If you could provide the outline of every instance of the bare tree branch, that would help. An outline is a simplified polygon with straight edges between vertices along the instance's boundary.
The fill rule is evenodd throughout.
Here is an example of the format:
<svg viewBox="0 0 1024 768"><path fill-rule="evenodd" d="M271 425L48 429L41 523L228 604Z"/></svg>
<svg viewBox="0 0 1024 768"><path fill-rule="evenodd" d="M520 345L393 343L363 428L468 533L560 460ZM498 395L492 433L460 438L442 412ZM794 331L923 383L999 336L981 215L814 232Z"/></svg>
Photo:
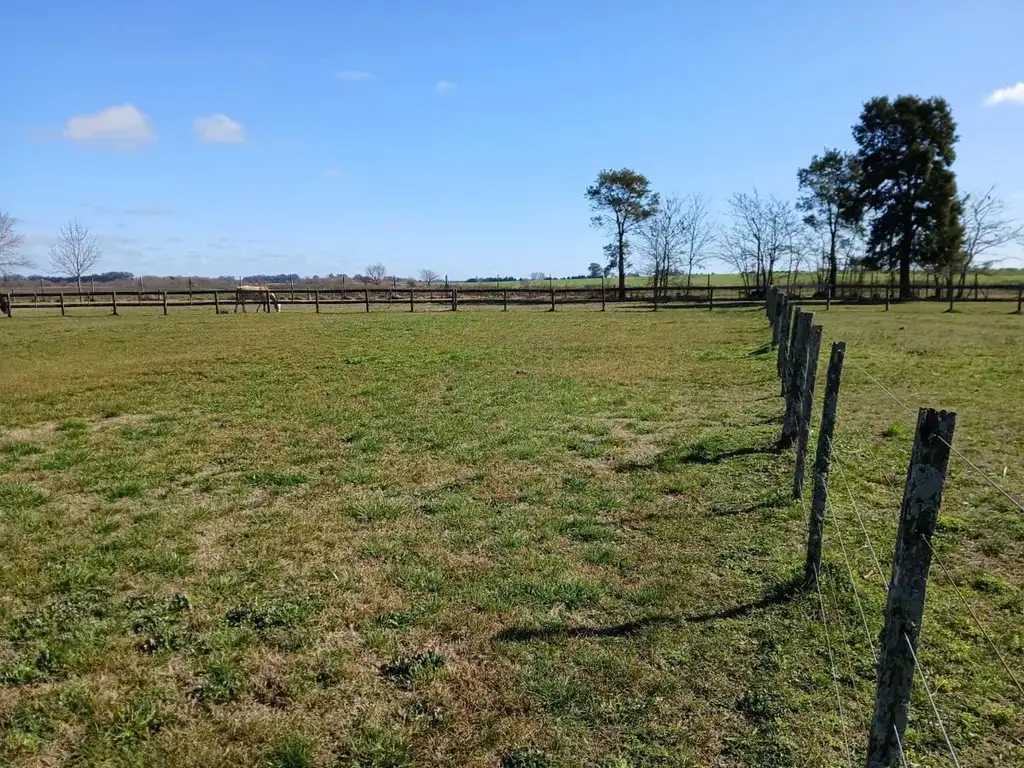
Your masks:
<svg viewBox="0 0 1024 768"><path fill-rule="evenodd" d="M651 276L656 298L668 288L668 276L678 271L685 251L687 239L686 220L686 211L682 200L674 198L667 198L654 215L644 221L640 229L641 249L644 258L643 267L645 272Z"/></svg>
<svg viewBox="0 0 1024 768"><path fill-rule="evenodd" d="M23 256L20 251L24 241L23 236L16 231L17 220L0 209L0 276L6 277L15 269L30 268L34 266L31 260Z"/></svg>
<svg viewBox="0 0 1024 768"><path fill-rule="evenodd" d="M731 223L720 234L720 258L741 274L745 285L749 286L752 279L755 289L760 292L773 282L776 270L784 258L790 257L791 278L800 234L800 225L794 209L790 204L774 197L762 198L755 189L752 194L736 193L729 199Z"/></svg>
<svg viewBox="0 0 1024 768"><path fill-rule="evenodd" d="M687 273L687 290L689 289L695 269L703 269L711 255L711 249L714 244L717 225L710 210L710 200L702 194L696 193L685 198L683 217L685 229L684 257Z"/></svg>
<svg viewBox="0 0 1024 768"><path fill-rule="evenodd" d="M375 284L381 284L387 275L387 268L381 263L379 262L374 264L370 265L365 268L366 276Z"/></svg>
<svg viewBox="0 0 1024 768"><path fill-rule="evenodd" d="M429 269L421 269L419 273L420 280L425 283L428 290L434 282L438 282L441 276L433 270Z"/></svg>
<svg viewBox="0 0 1024 768"><path fill-rule="evenodd" d="M102 253L96 237L90 233L89 228L74 218L59 230L56 242L51 247L49 252L52 269L75 279L80 293L82 289L81 282L82 275L94 268Z"/></svg>
<svg viewBox="0 0 1024 768"><path fill-rule="evenodd" d="M991 187L981 196L964 195L961 199L961 220L964 231L964 238L961 258L959 262L959 292L962 297L968 272L984 255L1015 242L1024 245L1024 225L1019 225L1005 213L1005 203L1003 199L995 195L995 187Z"/></svg>

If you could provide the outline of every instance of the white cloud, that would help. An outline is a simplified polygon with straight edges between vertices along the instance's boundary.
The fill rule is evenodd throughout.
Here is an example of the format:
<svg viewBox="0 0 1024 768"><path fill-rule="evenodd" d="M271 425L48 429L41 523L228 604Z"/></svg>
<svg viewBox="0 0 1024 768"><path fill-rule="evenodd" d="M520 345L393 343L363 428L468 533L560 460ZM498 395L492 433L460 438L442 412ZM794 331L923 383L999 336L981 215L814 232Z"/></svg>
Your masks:
<svg viewBox="0 0 1024 768"><path fill-rule="evenodd" d="M337 79L343 82L350 82L354 83L359 82L368 82L374 80L374 75L369 72L357 70L346 70L337 73Z"/></svg>
<svg viewBox="0 0 1024 768"><path fill-rule="evenodd" d="M156 136L149 119L133 105L125 105L109 107L95 114L71 117L62 135L71 141L80 142L104 141L122 143L137 143L155 140Z"/></svg>
<svg viewBox="0 0 1024 768"><path fill-rule="evenodd" d="M440 80L436 83L435 90L439 93L447 93L456 90L457 86L455 83L447 80Z"/></svg>
<svg viewBox="0 0 1024 768"><path fill-rule="evenodd" d="M339 170L334 168L329 168L324 173L325 178L330 179L338 179L341 175Z"/></svg>
<svg viewBox="0 0 1024 768"><path fill-rule="evenodd" d="M1007 102L1011 103L1024 104L1024 81L1020 81L1014 85L1001 88L996 90L988 96L985 102L985 106L995 106L999 104Z"/></svg>
<svg viewBox="0 0 1024 768"><path fill-rule="evenodd" d="M197 139L204 143L243 143L245 139L245 132L243 126L226 115L219 113L197 118L193 122Z"/></svg>

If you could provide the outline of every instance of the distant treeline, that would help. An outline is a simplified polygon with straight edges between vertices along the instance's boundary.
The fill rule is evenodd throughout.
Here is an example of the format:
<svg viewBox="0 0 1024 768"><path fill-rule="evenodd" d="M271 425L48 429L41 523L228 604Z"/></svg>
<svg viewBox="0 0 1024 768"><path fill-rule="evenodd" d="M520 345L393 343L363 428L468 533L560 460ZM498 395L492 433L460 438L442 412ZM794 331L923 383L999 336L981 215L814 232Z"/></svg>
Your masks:
<svg viewBox="0 0 1024 768"><path fill-rule="evenodd" d="M106 283L135 278L132 272L112 271L101 273L82 275L82 282ZM40 275L30 275L26 276L14 274L8 276L8 280L37 282L42 281L52 284L76 284L76 277Z"/></svg>

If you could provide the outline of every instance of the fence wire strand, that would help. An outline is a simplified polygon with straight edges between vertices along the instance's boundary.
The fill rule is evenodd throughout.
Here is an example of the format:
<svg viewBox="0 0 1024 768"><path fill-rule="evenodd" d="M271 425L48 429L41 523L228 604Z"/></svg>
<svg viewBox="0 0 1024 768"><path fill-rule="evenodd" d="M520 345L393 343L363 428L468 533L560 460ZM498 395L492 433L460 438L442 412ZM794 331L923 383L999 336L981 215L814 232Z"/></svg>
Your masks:
<svg viewBox="0 0 1024 768"><path fill-rule="evenodd" d="M848 764L852 767L853 763L852 755L850 751L848 734L846 726L834 655L831 642L825 606L820 587L820 569L816 569L815 585L821 612L826 641L826 645L830 663L832 680L835 692L844 746Z"/></svg>
<svg viewBox="0 0 1024 768"><path fill-rule="evenodd" d="M914 662L916 672L921 680L945 743L950 753L954 765L960 768L960 764L955 751L950 741L949 736L936 704L931 688L928 683L927 678L915 652L913 645L904 631L903 637L909 649Z"/></svg>
<svg viewBox="0 0 1024 768"><path fill-rule="evenodd" d="M837 466L845 488L850 499L851 504L866 541L883 587L887 592L889 587L872 541L866 527L862 516L857 506L855 498L845 472L844 463L839 453L836 449L834 442L829 438L829 443L831 448L832 456Z"/></svg>

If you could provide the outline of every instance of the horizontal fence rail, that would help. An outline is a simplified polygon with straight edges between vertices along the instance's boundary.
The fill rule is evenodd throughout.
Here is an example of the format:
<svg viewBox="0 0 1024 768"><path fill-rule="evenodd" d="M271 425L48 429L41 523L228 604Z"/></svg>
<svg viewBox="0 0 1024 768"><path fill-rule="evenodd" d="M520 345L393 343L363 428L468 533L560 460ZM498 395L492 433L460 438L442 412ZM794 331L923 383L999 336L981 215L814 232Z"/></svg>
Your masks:
<svg viewBox="0 0 1024 768"><path fill-rule="evenodd" d="M514 285L504 287L483 285L436 287L364 286L317 288L268 285L274 301L281 307L354 307L369 311L374 305L415 311L417 306L457 310L461 306L489 306L507 309L511 306L542 306L552 311L559 305L647 305L657 309L663 307L703 307L707 309L764 305L766 299L764 289L739 285L721 285L650 287L627 287L624 292L608 282L604 287L543 287ZM30 309L61 309L64 314L73 309L108 308L116 315L118 310L134 308L177 309L184 307L214 307L219 311L233 312L236 306L236 290L230 287L183 290L56 290L52 289L0 291L7 315ZM1020 313L1024 302L1024 284L969 285L962 296L945 286L914 284L909 298L898 299L891 284L854 284L837 286L834 293L821 284L803 283L775 289L789 300L804 305L821 305L827 309L833 304L885 304L913 301L960 302L1015 302ZM240 310L258 309L261 302L250 292Z"/></svg>

